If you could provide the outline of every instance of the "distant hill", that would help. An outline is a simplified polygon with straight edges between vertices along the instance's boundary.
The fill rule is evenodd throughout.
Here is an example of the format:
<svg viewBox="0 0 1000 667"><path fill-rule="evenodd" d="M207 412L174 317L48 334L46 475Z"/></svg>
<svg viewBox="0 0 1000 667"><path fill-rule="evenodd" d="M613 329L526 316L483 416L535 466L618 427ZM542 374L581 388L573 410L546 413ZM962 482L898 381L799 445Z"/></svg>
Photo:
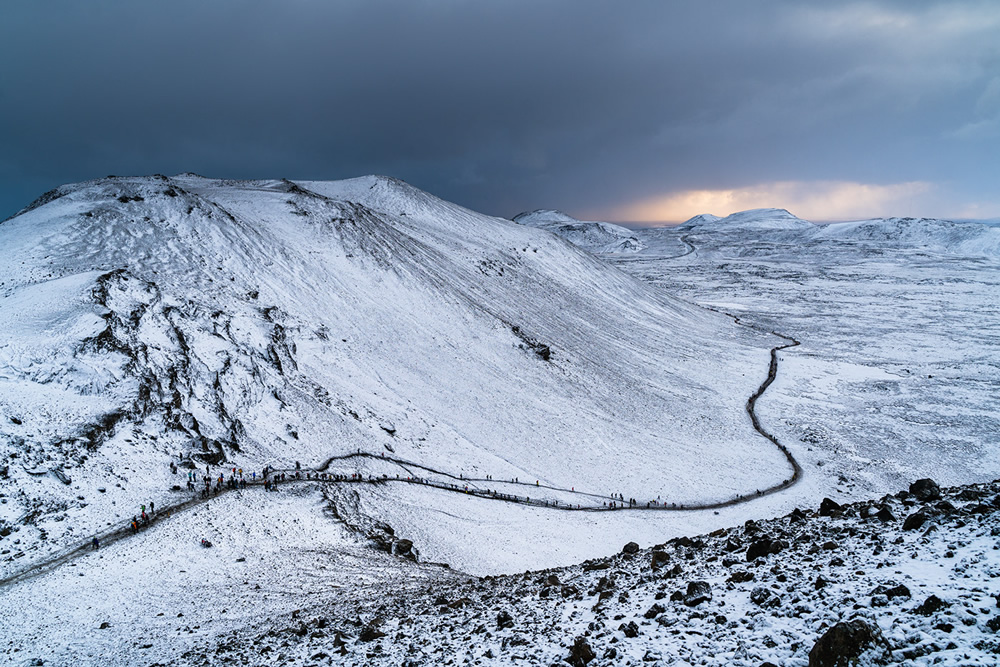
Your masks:
<svg viewBox="0 0 1000 667"><path fill-rule="evenodd" d="M704 214L693 217L679 226L678 230L689 231L717 231L721 232L756 231L810 231L816 228L814 224L800 219L784 209L764 208L738 212L722 218L712 215Z"/></svg>
<svg viewBox="0 0 1000 667"><path fill-rule="evenodd" d="M517 223L546 230L554 233L590 252L599 254L610 253L634 253L643 249L644 245L632 231L624 227L606 222L580 221L558 210L537 210L516 215L513 219Z"/></svg>

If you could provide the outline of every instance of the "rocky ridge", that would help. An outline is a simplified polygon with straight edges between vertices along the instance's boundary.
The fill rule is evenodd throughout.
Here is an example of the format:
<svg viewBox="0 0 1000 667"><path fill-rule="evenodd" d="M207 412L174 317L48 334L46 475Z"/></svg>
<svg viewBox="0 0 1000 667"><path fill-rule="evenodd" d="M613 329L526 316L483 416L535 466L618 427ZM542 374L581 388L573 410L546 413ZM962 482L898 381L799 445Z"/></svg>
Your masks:
<svg viewBox="0 0 1000 667"><path fill-rule="evenodd" d="M844 506L826 498L818 509L795 510L786 516L692 537L680 537L644 550L631 542L617 555L559 569L469 580L454 572L422 592L348 604L340 609L302 609L294 619L272 619L262 628L237 633L211 657L194 652L187 655L193 665L226 658L245 664L403 664L653 665L678 664L729 665L845 665L849 664L954 665L994 665L1000 652L1000 586L993 582L1000 573L1000 481L943 489L926 479L897 494Z"/></svg>

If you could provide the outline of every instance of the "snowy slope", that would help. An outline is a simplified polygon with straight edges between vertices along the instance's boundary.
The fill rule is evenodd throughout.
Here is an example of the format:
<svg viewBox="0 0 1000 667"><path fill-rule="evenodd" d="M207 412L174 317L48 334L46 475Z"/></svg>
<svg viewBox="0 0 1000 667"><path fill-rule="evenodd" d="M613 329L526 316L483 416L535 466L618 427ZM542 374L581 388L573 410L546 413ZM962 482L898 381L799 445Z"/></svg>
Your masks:
<svg viewBox="0 0 1000 667"><path fill-rule="evenodd" d="M237 182L183 177L111 178L66 187L0 226L0 324L8 334L0 343L0 444L9 463L2 472L0 520L18 528L18 544L3 554L4 567L17 569L94 531L127 522L142 501L178 499L185 469L172 473L170 462L259 470L264 464L317 466L331 456L353 451L388 452L454 474L538 480L557 486L683 502L725 499L775 485L791 473L782 453L751 429L743 404L766 374L768 349L777 340L666 295L546 233L457 207L392 179L369 177L333 183ZM425 554L490 571L523 564L523 557L492 551L471 520L460 537L431 521L417 527ZM593 522L580 518L572 545L560 547L563 562L610 548ZM416 499L413 512L391 520L424 521L437 498ZM539 525L536 516L518 517L510 526ZM658 520L649 520L654 535L666 529Z"/></svg>
<svg viewBox="0 0 1000 667"><path fill-rule="evenodd" d="M630 229L607 222L580 221L560 211L554 210L537 210L519 214L512 219L520 224L547 230L564 238L572 243L593 253L633 253L642 250L644 245Z"/></svg>

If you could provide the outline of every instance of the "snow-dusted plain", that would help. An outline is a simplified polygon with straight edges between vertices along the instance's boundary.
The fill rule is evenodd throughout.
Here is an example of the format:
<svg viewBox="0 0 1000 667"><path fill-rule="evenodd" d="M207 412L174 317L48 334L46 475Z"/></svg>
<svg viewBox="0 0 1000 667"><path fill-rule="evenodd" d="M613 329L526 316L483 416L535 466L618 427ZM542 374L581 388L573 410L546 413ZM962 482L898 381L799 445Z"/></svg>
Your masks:
<svg viewBox="0 0 1000 667"><path fill-rule="evenodd" d="M783 354L781 372L758 404L759 414L783 443L792 448L810 476L827 479L825 493L856 500L903 487L915 478L933 477L947 483L982 481L1000 477L1000 415L996 408L1000 385L1000 229L984 224L921 219L888 219L817 226L795 218L785 211L763 210L740 213L725 219L698 219L672 229L639 231L650 249L634 256L608 256L620 267L689 300L740 317L742 321L796 337L802 345Z"/></svg>
<svg viewBox="0 0 1000 667"><path fill-rule="evenodd" d="M674 230L615 230L540 211L512 223L465 210L391 179L371 177L338 182L222 181L187 176L110 179L62 187L0 226L0 565L0 588L2 655L13 664L217 664L405 664L550 664L566 657L576 635L622 646L592 663L802 664L818 634L832 621L860 611L882 626L898 658L916 664L991 664L985 610L947 648L942 633L913 623L894 630L887 612L847 604L848 588L876 582L851 530L833 530L846 565L830 565L838 596L812 596L794 621L780 605L761 615L735 597L721 614L670 613L638 642L618 629L667 586L637 566L619 575L615 598L596 613L598 570L569 593L479 576L569 566L558 578L581 577L580 561L607 556L633 540L643 547L815 506L820 498L869 500L926 476L951 485L1000 478L996 452L998 228L970 223L894 220L817 227L782 211L751 211L724 219L704 215ZM142 503L164 508L198 496L184 487L187 477L294 465L328 474L394 478L383 483L296 482L270 494L255 485L159 518L150 528L32 576L33 568L126 524ZM992 515L969 506L920 542L974 561L960 587L933 563L893 573L914 586L985 605L995 561ZM750 500L711 510L574 512L456 492L465 486L565 505L576 500L604 508L612 494L659 506ZM778 353L779 373L756 405L759 420L805 467L799 483L777 494L755 497L792 475L784 454L753 429L744 404L767 376L771 349L789 342L771 330L802 342ZM722 585L732 566L685 546L683 574ZM809 558L795 556L775 582L800 589L816 577ZM508 609L532 620L496 635L496 613ZM398 474L455 485L452 491L394 480ZM808 548L784 523L766 530ZM892 552L897 561L908 547L909 532ZM419 554L419 564L379 549ZM932 644L935 650L904 655L907 647ZM886 499L898 516L913 505Z"/></svg>

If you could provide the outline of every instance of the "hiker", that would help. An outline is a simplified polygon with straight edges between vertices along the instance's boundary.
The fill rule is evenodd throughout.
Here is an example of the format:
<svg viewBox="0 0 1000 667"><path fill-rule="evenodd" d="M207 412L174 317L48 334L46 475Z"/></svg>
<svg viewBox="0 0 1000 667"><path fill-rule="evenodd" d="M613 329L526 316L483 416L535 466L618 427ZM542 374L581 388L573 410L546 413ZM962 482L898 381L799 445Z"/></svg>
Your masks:
<svg viewBox="0 0 1000 667"><path fill-rule="evenodd" d="M150 503L150 513L154 513L155 509L155 504L152 500Z"/></svg>
<svg viewBox="0 0 1000 667"><path fill-rule="evenodd" d="M99 541L97 537L94 537L92 541L93 549L98 551L99 547Z"/></svg>

